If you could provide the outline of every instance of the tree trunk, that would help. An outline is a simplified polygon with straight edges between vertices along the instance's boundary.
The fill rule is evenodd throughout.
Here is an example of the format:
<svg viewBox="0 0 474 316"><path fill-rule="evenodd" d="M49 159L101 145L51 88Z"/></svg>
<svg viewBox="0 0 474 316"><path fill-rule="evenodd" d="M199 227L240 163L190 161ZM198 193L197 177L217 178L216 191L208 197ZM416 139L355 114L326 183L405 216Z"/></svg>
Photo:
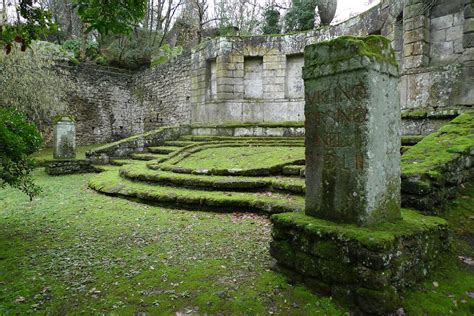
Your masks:
<svg viewBox="0 0 474 316"><path fill-rule="evenodd" d="M87 23L83 23L82 28L81 42L80 49L80 58L81 60L85 60L86 58L87 42L88 36L87 28L88 30L89 24Z"/></svg>

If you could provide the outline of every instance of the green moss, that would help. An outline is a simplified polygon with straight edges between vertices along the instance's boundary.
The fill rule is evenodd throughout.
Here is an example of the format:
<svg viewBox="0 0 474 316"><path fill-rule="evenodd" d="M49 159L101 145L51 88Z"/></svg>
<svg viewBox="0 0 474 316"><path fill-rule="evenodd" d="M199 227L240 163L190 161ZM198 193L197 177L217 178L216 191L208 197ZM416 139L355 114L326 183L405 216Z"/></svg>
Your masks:
<svg viewBox="0 0 474 316"><path fill-rule="evenodd" d="M309 51L320 49L322 47L326 47L330 50L341 53L336 60L332 60L328 61L324 59L310 61L312 62L308 65L313 65L338 62L352 58L356 55L363 56L373 59L379 62L385 62L398 67L398 64L396 60L395 53L391 46L391 41L386 37L378 35L369 35L371 36L363 37L343 36L327 41L307 46L306 50ZM351 54L347 53L349 48Z"/></svg>
<svg viewBox="0 0 474 316"><path fill-rule="evenodd" d="M261 315L273 313L279 315L344 315L346 310L336 305L330 298L317 296L304 287L290 285L282 275L269 269L273 261L268 251L271 224L265 217L237 213L223 214L165 209L105 196L86 189L90 175L77 175L51 178L39 170L34 172L35 181L44 188L44 195L31 202L22 194L10 189L0 190L0 315L49 314L104 314L131 315L135 313L146 313L152 315L173 315L194 309L198 314L219 315Z"/></svg>
<svg viewBox="0 0 474 316"><path fill-rule="evenodd" d="M442 172L444 167L451 161L459 157L459 154L468 154L474 146L474 112L472 111L460 116L441 128L438 132L432 134L426 137L402 156L401 161L401 165L403 174L408 176L415 175L429 175L437 177Z"/></svg>
<svg viewBox="0 0 474 316"><path fill-rule="evenodd" d="M435 217L423 216L416 212L408 210L402 210L402 220L391 223L383 223L376 226L363 227L347 224L340 224L320 219L300 213L290 213L280 214L272 216L272 220L278 224L296 227L308 234L317 236L326 235L339 239L349 239L358 241L364 246L370 249L389 249L397 239L406 236L416 235L422 231L436 228L447 225L446 221L440 218Z"/></svg>
<svg viewBox="0 0 474 316"><path fill-rule="evenodd" d="M402 114L402 118L405 119L423 119L427 117L428 113L429 112L423 111L411 111L407 112L403 112Z"/></svg>
<svg viewBox="0 0 474 316"><path fill-rule="evenodd" d="M158 203L211 208L218 208L222 210L250 209L269 214L274 213L301 211L304 207L304 198L299 196L292 196L274 193L270 195L262 193L221 192L162 186L151 186L145 183L134 182L120 178L116 171L105 172L94 177L89 181L89 186L97 191L107 194L132 198L137 198L143 201L154 202Z"/></svg>
<svg viewBox="0 0 474 316"><path fill-rule="evenodd" d="M53 148L45 148L36 153L32 155L32 157L36 162L40 166L45 164L46 162L54 160L53 155ZM96 148L103 146L99 144L95 144L93 145L77 146L76 149L76 155L75 159L78 160L86 159L85 153Z"/></svg>
<svg viewBox="0 0 474 316"><path fill-rule="evenodd" d="M184 174L162 171L149 170L143 163L136 163L120 169L121 176L133 180L143 181L190 188L206 188L216 190L227 190L242 191L253 190L284 191L300 194L304 194L305 190L305 184L304 179L298 178L270 177L236 177L220 176L198 175Z"/></svg>
<svg viewBox="0 0 474 316"><path fill-rule="evenodd" d="M178 167L194 169L247 169L270 168L275 165L296 160L304 160L304 147L257 147L246 146L244 147L227 147L206 149L193 154L177 163Z"/></svg>

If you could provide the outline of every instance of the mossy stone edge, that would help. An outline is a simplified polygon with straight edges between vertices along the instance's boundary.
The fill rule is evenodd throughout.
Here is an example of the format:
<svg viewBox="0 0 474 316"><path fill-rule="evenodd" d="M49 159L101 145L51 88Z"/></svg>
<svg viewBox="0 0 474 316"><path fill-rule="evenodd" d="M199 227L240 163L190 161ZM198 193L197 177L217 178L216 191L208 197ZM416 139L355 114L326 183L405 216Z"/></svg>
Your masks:
<svg viewBox="0 0 474 316"><path fill-rule="evenodd" d="M421 215L413 211L404 209L402 213L403 219L397 223L379 225L375 227L361 227L334 223L298 213L277 214L272 216L273 228L270 252L277 261L277 268L292 281L304 284L316 292L336 297L340 303L351 306L351 310L367 314L385 314L392 313L401 306L403 290L424 279L444 255L450 252L450 239L447 223L443 219Z"/></svg>

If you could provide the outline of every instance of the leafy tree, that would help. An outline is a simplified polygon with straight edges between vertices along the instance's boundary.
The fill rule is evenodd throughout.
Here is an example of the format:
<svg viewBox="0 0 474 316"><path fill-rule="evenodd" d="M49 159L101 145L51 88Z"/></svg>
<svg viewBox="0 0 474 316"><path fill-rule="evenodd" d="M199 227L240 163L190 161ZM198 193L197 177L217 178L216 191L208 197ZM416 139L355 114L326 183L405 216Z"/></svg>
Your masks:
<svg viewBox="0 0 474 316"><path fill-rule="evenodd" d="M314 28L315 18L315 12L318 0L293 0L292 4L287 13L285 17L285 23L286 31L301 31L310 30Z"/></svg>
<svg viewBox="0 0 474 316"><path fill-rule="evenodd" d="M0 26L0 44L4 46L6 52L8 55L11 51L15 42L20 44L22 52L28 48L32 41L46 36L51 32L56 31L56 25L52 20L52 14L48 11L36 6L38 0L21 0L19 4L16 8L17 20L14 24L9 24L5 20Z"/></svg>
<svg viewBox="0 0 474 316"><path fill-rule="evenodd" d="M38 150L42 142L41 137L35 125L28 123L25 116L14 109L10 108L0 107L0 188L4 188L7 185L20 190L29 196L30 200L41 192L40 188L33 183L30 173L34 167L34 162L29 156L33 153Z"/></svg>
<svg viewBox="0 0 474 316"><path fill-rule="evenodd" d="M96 30L102 38L110 33L117 34L130 34L134 27L144 19L147 8L147 0L75 0L75 4L79 16L83 23L83 31L80 50L80 58L85 60L86 54L86 48L88 40L88 35L91 31Z"/></svg>
<svg viewBox="0 0 474 316"><path fill-rule="evenodd" d="M270 6L265 9L263 16L264 18L264 24L262 28L263 35L264 34L277 34L281 33L281 27L279 23L280 17L280 12L274 6Z"/></svg>
<svg viewBox="0 0 474 316"><path fill-rule="evenodd" d="M147 0L76 0L76 5L78 9L78 14L83 22L88 25L87 31L96 30L102 35L106 35L110 32L116 34L128 34L133 30L133 26L139 23L144 19L147 6Z"/></svg>
<svg viewBox="0 0 474 316"><path fill-rule="evenodd" d="M36 123L42 131L46 131L50 128L52 118L57 114L63 114L67 111L66 100L70 85L65 76L60 75L61 68L54 66L58 60L69 61L69 57L60 46L51 43L34 41L31 45L29 50L25 52L20 51L19 45L13 45L9 55L0 50L0 94L1 106L13 108L21 112L26 114L29 120Z"/></svg>

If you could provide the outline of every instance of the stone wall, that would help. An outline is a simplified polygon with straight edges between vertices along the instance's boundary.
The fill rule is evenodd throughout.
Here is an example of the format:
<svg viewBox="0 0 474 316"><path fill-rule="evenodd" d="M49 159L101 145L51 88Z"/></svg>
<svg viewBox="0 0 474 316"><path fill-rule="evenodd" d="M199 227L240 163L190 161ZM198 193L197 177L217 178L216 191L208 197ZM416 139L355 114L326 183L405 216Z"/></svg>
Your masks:
<svg viewBox="0 0 474 316"><path fill-rule="evenodd" d="M440 1L430 10L424 10L424 0L383 0L379 5L343 23L306 32L279 36L225 37L210 40L197 46L192 52L161 66L134 73L91 65L68 67L75 83L75 91L71 97L71 104L76 107L78 144L108 142L151 130L161 126L192 123L219 124L242 122L248 123L304 121L304 90L301 77L302 55L305 46L344 35L364 36L371 34L381 34L391 39L396 50L401 72L400 87L401 108L404 114L403 135L429 134L435 131L455 115L474 105L474 10L471 0Z"/></svg>
<svg viewBox="0 0 474 316"><path fill-rule="evenodd" d="M144 131L149 131L158 127L165 126L183 124L189 123L191 114L190 108L191 86L190 67L191 69L191 60L189 55L185 54L171 62L143 71L134 75L133 78L132 92L138 100L143 110L143 127Z"/></svg>
<svg viewBox="0 0 474 316"><path fill-rule="evenodd" d="M77 142L80 144L103 143L115 140L135 134L143 132L143 127L142 110L129 88L132 82L133 77L131 73L121 70L111 68L99 67L96 65L82 64L79 66L65 66L70 75L70 78L74 85L70 96L69 103L75 113Z"/></svg>
<svg viewBox="0 0 474 316"><path fill-rule="evenodd" d="M301 55L306 45L345 35L363 36L373 34L381 34L391 39L396 50L401 70L400 91L401 104L403 112L416 112L423 111L432 113L431 117L420 120L410 120L404 128L407 134L425 134L433 132L446 121L443 117L447 110L463 111L474 103L472 61L474 52L467 47L472 45L471 35L474 30L470 18L472 11L470 2L464 0L440 1L431 9L426 8L422 0L407 0L403 1L385 0L379 5L360 15L336 26L314 30L309 32L280 36L231 37L215 39L199 47L193 52L191 105L193 123L263 122L268 121L304 121L303 106L303 91L300 72L303 62ZM257 60L261 63L258 71L249 65ZM209 98L210 85L216 89L215 94ZM215 71L210 75L209 65L214 65ZM254 91L246 91L250 86ZM261 94L254 94L258 89ZM249 75L253 81L249 82Z"/></svg>

